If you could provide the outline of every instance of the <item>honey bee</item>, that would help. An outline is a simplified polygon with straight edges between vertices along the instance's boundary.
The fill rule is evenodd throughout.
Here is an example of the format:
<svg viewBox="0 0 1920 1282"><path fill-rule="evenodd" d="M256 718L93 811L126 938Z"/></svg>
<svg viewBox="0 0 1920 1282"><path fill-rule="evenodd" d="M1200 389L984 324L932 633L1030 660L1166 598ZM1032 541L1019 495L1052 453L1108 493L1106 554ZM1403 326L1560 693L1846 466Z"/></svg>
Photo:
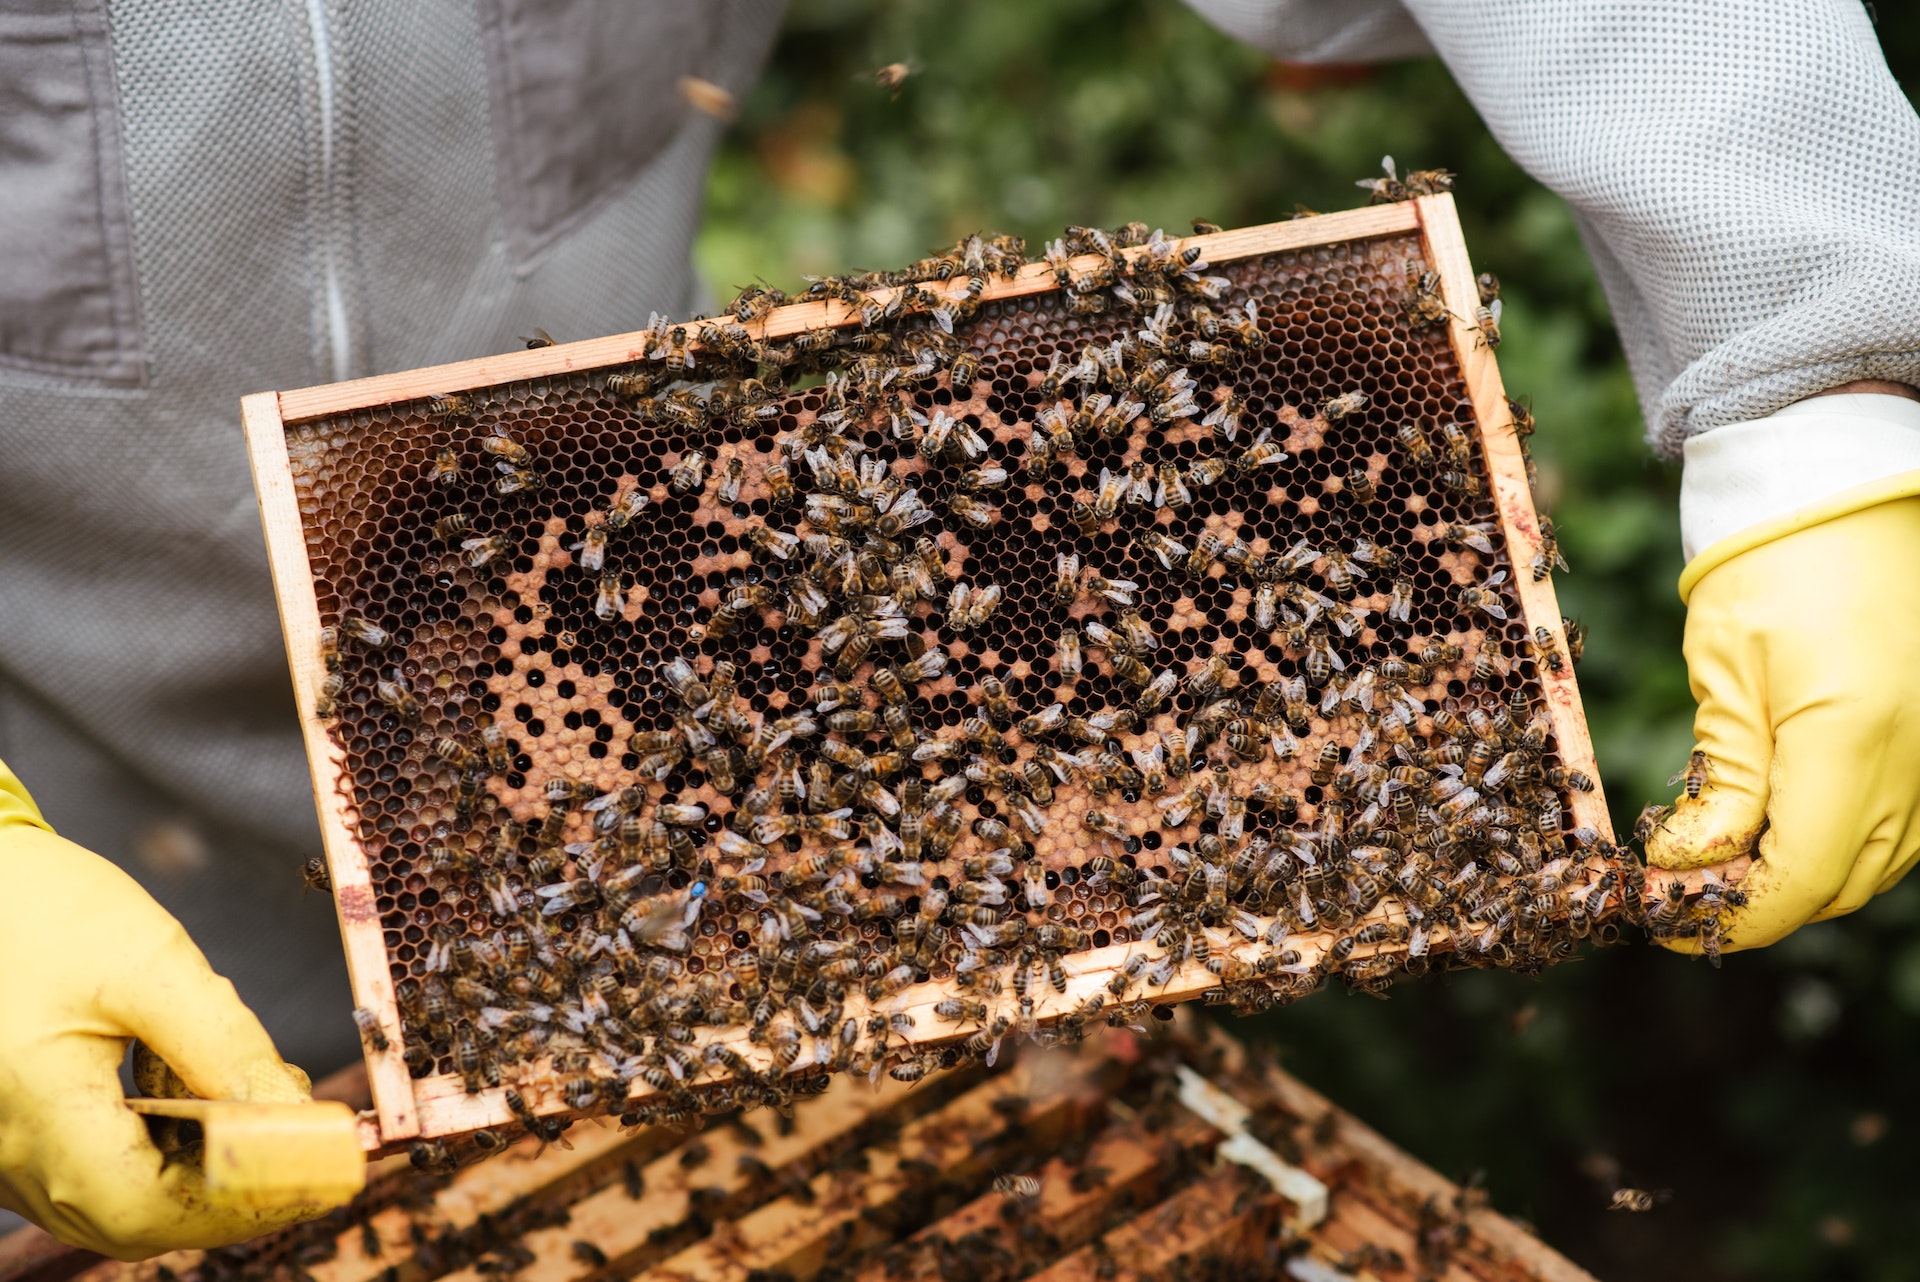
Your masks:
<svg viewBox="0 0 1920 1282"><path fill-rule="evenodd" d="M1399 579L1392 582L1386 615L1392 620L1403 623L1410 623L1412 618L1414 590L1412 583L1404 579Z"/></svg>
<svg viewBox="0 0 1920 1282"><path fill-rule="evenodd" d="M1054 590L1056 598L1065 604L1071 604L1078 596L1081 559L1077 553L1065 552L1057 554L1055 561Z"/></svg>
<svg viewBox="0 0 1920 1282"><path fill-rule="evenodd" d="M1503 307L1502 300L1496 297L1490 302L1477 307L1475 315L1476 323L1472 328L1477 332L1476 346L1483 346L1489 349L1497 349L1501 340L1499 325Z"/></svg>
<svg viewBox="0 0 1920 1282"><path fill-rule="evenodd" d="M496 429L480 440L479 445L483 453L501 462L517 467L526 467L532 463L532 455L522 444L515 440L503 429Z"/></svg>
<svg viewBox="0 0 1920 1282"><path fill-rule="evenodd" d="M1161 732L1160 742L1165 751L1168 777L1175 779L1182 778L1190 773L1191 765L1189 741L1186 734Z"/></svg>
<svg viewBox="0 0 1920 1282"><path fill-rule="evenodd" d="M1684 783L1686 796L1690 799L1698 799L1710 775L1710 759L1705 751L1696 748L1691 754L1687 766L1672 776L1666 783L1670 787Z"/></svg>
<svg viewBox="0 0 1920 1282"><path fill-rule="evenodd" d="M411 724L419 721L422 715L422 703L410 688L400 669L394 668L390 678L379 679L375 686L375 698L402 721Z"/></svg>
<svg viewBox="0 0 1920 1282"><path fill-rule="evenodd" d="M522 493L531 494L541 489L544 483L539 473L529 468L517 467L504 460L495 463L497 474L493 484L494 493L503 496Z"/></svg>
<svg viewBox="0 0 1920 1282"><path fill-rule="evenodd" d="M1285 461L1290 457L1281 449L1278 441L1269 439L1257 442L1234 460L1232 466L1236 472L1246 473L1262 467L1273 466Z"/></svg>
<svg viewBox="0 0 1920 1282"><path fill-rule="evenodd" d="M1062 630L1056 641L1056 666L1064 675L1077 676L1082 672L1084 659L1082 639L1078 630L1070 627Z"/></svg>
<svg viewBox="0 0 1920 1282"><path fill-rule="evenodd" d="M525 345L526 349L532 350L556 345L555 340L542 328L534 327L531 336L518 336Z"/></svg>
<svg viewBox="0 0 1920 1282"><path fill-rule="evenodd" d="M1539 521L1540 547L1531 560L1530 569L1534 582L1543 579L1555 568L1564 572L1570 569L1559 549L1552 519L1542 516Z"/></svg>
<svg viewBox="0 0 1920 1282"><path fill-rule="evenodd" d="M626 605L626 598L620 573L615 569L602 574L597 584L593 608L596 617L603 621L611 621L623 615Z"/></svg>
<svg viewBox="0 0 1920 1282"><path fill-rule="evenodd" d="M692 449L687 451L669 472L669 488L674 494L685 495L698 492L705 487L708 464L707 454L701 449Z"/></svg>
<svg viewBox="0 0 1920 1282"><path fill-rule="evenodd" d="M721 504L729 506L736 504L739 500L745 472L744 460L737 456L728 458L723 471L723 479L716 492L716 497Z"/></svg>
<svg viewBox="0 0 1920 1282"><path fill-rule="evenodd" d="M476 569L482 568L511 551L515 542L505 534L496 533L490 535L473 537L462 541L461 550L468 565Z"/></svg>
<svg viewBox="0 0 1920 1282"><path fill-rule="evenodd" d="M1326 686L1331 680L1334 672L1344 670L1346 665L1343 659L1333 651L1325 629L1317 627L1309 630L1307 637L1307 652L1303 668L1308 683L1314 687Z"/></svg>
<svg viewBox="0 0 1920 1282"><path fill-rule="evenodd" d="M1643 843L1650 840L1654 832L1661 830L1674 811L1674 806L1657 803L1651 803L1643 808L1636 820L1634 828L1635 837Z"/></svg>
<svg viewBox="0 0 1920 1282"><path fill-rule="evenodd" d="M1396 438L1405 450L1414 465L1423 468L1430 468L1436 463L1436 455L1431 442L1424 429L1416 421L1406 421L1396 429Z"/></svg>
<svg viewBox="0 0 1920 1282"><path fill-rule="evenodd" d="M1202 426L1212 428L1218 437L1229 444L1235 443L1242 425L1242 417L1245 412L1245 402L1242 397L1230 394L1213 407L1202 420Z"/></svg>
<svg viewBox="0 0 1920 1282"><path fill-rule="evenodd" d="M1369 404L1369 398L1364 391L1354 390L1333 397L1322 403L1319 409L1320 415L1330 427L1339 425L1346 420L1363 412Z"/></svg>
<svg viewBox="0 0 1920 1282"><path fill-rule="evenodd" d="M460 482L462 471L459 453L453 446L447 446L439 450L429 474L429 480L437 487L444 489L450 488Z"/></svg>
<svg viewBox="0 0 1920 1282"><path fill-rule="evenodd" d="M363 1007L357 1007L352 1011L352 1016L362 1038L371 1049L377 1052L384 1052L390 1049L390 1042L377 1017L371 1010Z"/></svg>
<svg viewBox="0 0 1920 1282"><path fill-rule="evenodd" d="M998 523L1002 511L998 506L984 503L965 494L954 494L947 502L947 511L961 521L977 529L989 529Z"/></svg>
<svg viewBox="0 0 1920 1282"><path fill-rule="evenodd" d="M1137 841L1123 821L1108 812L1097 810L1089 810L1082 813L1082 821L1084 828L1123 843Z"/></svg>
<svg viewBox="0 0 1920 1282"><path fill-rule="evenodd" d="M1416 329L1428 328L1445 323L1452 315L1440 291L1440 276L1435 272L1422 270L1418 260L1409 258L1405 262L1406 290L1402 302L1409 324Z"/></svg>
<svg viewBox="0 0 1920 1282"><path fill-rule="evenodd" d="M392 636L387 630L356 614L346 614L341 617L337 625L339 635L371 649L383 649L392 642Z"/></svg>
<svg viewBox="0 0 1920 1282"><path fill-rule="evenodd" d="M1462 586L1456 589L1455 594L1463 608L1482 612L1492 618L1504 621L1507 617L1504 605L1504 591L1500 586L1507 577L1505 569L1497 570L1486 579L1483 584Z"/></svg>
<svg viewBox="0 0 1920 1282"><path fill-rule="evenodd" d="M1126 473L1114 474L1104 466L1100 474L1097 493L1093 506L1094 515L1101 522L1115 517L1127 487Z"/></svg>
<svg viewBox="0 0 1920 1282"><path fill-rule="evenodd" d="M1176 560L1184 562L1192 554L1185 546L1171 537L1157 530L1149 530L1139 535L1139 543L1160 562L1164 569L1171 570Z"/></svg>
<svg viewBox="0 0 1920 1282"><path fill-rule="evenodd" d="M784 459L776 457L765 464L762 470L762 478L768 488L771 501L778 505L790 505L795 501L796 493L792 480L791 469Z"/></svg>
<svg viewBox="0 0 1920 1282"><path fill-rule="evenodd" d="M1552 635L1546 626L1542 625L1535 628L1532 638L1526 647L1536 660L1555 673L1563 672L1566 667L1566 662L1554 643Z"/></svg>
<svg viewBox="0 0 1920 1282"><path fill-rule="evenodd" d="M1579 621L1570 617L1562 616L1562 623L1567 642L1567 656L1570 663L1578 664L1583 656L1587 627Z"/></svg>
<svg viewBox="0 0 1920 1282"><path fill-rule="evenodd" d="M609 531L605 525L595 525L588 528L580 541L572 544L570 550L578 553L578 564L589 573L598 573L603 569L609 538Z"/></svg>

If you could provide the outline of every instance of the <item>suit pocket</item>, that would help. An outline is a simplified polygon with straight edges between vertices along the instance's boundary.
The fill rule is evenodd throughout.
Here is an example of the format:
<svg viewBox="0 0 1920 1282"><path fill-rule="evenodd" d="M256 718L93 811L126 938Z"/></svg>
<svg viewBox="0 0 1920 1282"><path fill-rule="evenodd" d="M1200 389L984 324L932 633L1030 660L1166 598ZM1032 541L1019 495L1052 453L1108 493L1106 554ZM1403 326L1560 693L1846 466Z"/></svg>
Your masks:
<svg viewBox="0 0 1920 1282"><path fill-rule="evenodd" d="M677 87L681 76L697 75L714 39L721 6L706 0L483 0L480 6L488 58L501 197L515 266L523 268L632 181L673 140L689 110Z"/></svg>
<svg viewBox="0 0 1920 1282"><path fill-rule="evenodd" d="M145 376L120 125L104 0L15 0L0 11L0 228L5 228L6 248L0 255L0 369L72 382L125 386L139 385Z"/></svg>

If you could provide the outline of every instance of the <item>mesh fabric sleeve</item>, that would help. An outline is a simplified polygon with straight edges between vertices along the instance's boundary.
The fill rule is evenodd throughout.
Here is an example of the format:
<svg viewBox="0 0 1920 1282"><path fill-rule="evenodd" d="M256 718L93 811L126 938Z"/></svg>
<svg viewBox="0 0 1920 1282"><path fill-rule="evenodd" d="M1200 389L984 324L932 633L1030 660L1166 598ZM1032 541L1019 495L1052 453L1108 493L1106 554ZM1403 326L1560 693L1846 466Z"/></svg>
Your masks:
<svg viewBox="0 0 1920 1282"><path fill-rule="evenodd" d="M1811 394L1860 378L1920 384L1920 121L1888 69L1865 11L1855 0L1404 0L1405 6L1509 154L1571 206L1609 298L1656 449L1678 457L1687 438L1716 427L1761 418ZM1222 28L1288 57L1301 52L1288 26L1326 45L1347 48L1329 29L1337 14L1363 15L1340 0L1192 0ZM1387 24L1376 8L1366 8L1367 22ZM1373 56L1396 56L1384 43Z"/></svg>

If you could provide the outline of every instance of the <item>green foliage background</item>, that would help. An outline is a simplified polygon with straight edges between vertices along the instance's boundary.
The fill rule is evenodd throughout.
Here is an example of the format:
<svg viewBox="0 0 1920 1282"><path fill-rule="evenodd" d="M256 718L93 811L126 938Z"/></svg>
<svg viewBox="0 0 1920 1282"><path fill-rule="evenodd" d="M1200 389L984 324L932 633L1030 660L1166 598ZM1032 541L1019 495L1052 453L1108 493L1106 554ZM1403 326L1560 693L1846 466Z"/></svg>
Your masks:
<svg viewBox="0 0 1920 1282"><path fill-rule="evenodd" d="M1573 572L1556 579L1564 608L1592 628L1580 676L1616 823L1621 829L1687 757L1692 709L1682 657L1675 467L1652 458L1609 312L1565 207L1507 159L1437 60L1340 73L1282 67L1219 34L1173 0L798 0L768 70L715 164L697 262L718 295L757 278L791 288L803 274L898 265L978 228L1022 232L1033 245L1068 223L1111 225L1136 218L1179 231L1196 215L1231 227L1362 202L1354 183L1391 152L1404 166L1451 168L1475 265L1501 276L1507 308L1500 360L1509 388L1533 397L1542 506L1555 516ZM1766 953L1731 956L1721 971L1635 946L1590 955L1536 980L1481 972L1404 983L1386 1003L1330 991L1234 1030L1275 1047L1291 1069L1450 1176L1482 1172L1494 1202L1603 1278L1908 1278L1920 1276L1920 1243L1910 1223L1920 1188L1912 1153L1920 1117L1902 1069L1920 1031L1920 885L1907 885L1851 920L1810 928ZM1920 71L1920 18L1880 13L1882 40L1910 92ZM1653 1212L1635 1217L1603 1209L1618 1183L1671 1192ZM895 98L872 83L872 69L907 60L915 71Z"/></svg>

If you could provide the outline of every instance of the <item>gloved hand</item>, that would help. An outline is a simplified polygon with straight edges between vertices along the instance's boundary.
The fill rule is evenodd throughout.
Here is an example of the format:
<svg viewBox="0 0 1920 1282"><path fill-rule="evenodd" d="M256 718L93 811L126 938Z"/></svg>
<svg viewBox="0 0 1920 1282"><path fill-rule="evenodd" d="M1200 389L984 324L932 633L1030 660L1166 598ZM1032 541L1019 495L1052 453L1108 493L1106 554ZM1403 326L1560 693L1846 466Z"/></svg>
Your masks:
<svg viewBox="0 0 1920 1282"><path fill-rule="evenodd" d="M209 1193L196 1166L163 1162L141 1119L123 1105L118 1070L130 1038L138 1037L160 1055L199 1097L286 1103L308 1099L307 1076L281 1060L265 1030L167 912L113 864L53 834L15 776L0 763L0 1204L35 1221L64 1242L128 1260L186 1247L207 1247L243 1240L321 1212L324 1206L258 1211L227 1203Z"/></svg>
<svg viewBox="0 0 1920 1282"><path fill-rule="evenodd" d="M1677 798L1675 812L1647 841L1649 905L1665 883L1654 869L1687 869L1722 863L1749 851L1758 857L1740 885L1747 901L1725 917L1723 951L1768 945L1809 922L1852 912L1905 875L1920 854L1920 497L1903 497L1821 520L1818 512L1784 525L1786 531L1683 580L1689 611L1683 645L1696 701L1695 739L1708 758L1708 780L1698 799ZM1680 951L1698 952L1697 940L1662 940Z"/></svg>

